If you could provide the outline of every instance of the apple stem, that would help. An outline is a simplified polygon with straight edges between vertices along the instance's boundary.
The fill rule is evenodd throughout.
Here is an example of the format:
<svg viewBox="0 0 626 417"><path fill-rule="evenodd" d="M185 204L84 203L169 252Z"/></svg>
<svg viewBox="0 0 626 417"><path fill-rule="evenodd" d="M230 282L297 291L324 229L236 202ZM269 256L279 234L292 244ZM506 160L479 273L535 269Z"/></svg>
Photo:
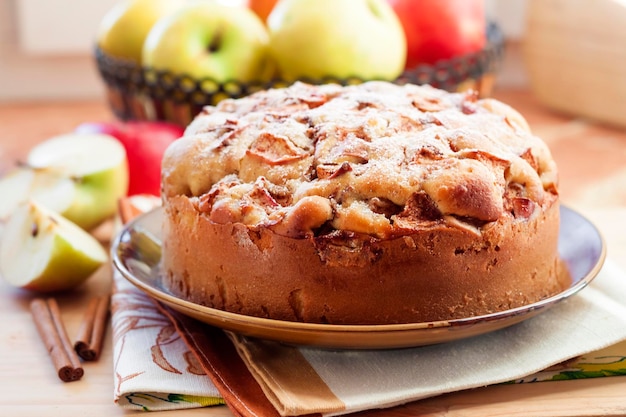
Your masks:
<svg viewBox="0 0 626 417"><path fill-rule="evenodd" d="M208 51L211 53L217 52L220 49L222 41L224 31L222 26L221 26L217 28L217 29L211 42L208 47Z"/></svg>

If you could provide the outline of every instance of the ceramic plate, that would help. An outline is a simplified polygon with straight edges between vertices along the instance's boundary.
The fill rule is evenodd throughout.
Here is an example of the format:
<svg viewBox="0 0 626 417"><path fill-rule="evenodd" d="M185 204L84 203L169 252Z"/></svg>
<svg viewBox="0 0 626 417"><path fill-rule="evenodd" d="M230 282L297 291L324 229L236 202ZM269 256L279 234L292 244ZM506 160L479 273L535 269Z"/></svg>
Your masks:
<svg viewBox="0 0 626 417"><path fill-rule="evenodd" d="M376 349L412 347L452 341L491 332L523 321L545 311L550 307L582 290L598 273L605 259L606 251L603 238L593 224L572 209L561 207L561 230L559 240L559 252L571 275L572 281L570 287L550 298L518 308L482 316L447 321L386 325L334 325L301 323L260 318L231 313L203 306L183 300L168 293L160 284L159 266L161 249L161 229L162 207L140 216L128 224L116 237L112 246L113 263L125 278L150 296L179 312L211 325L252 337L268 339L287 343L337 349Z"/></svg>

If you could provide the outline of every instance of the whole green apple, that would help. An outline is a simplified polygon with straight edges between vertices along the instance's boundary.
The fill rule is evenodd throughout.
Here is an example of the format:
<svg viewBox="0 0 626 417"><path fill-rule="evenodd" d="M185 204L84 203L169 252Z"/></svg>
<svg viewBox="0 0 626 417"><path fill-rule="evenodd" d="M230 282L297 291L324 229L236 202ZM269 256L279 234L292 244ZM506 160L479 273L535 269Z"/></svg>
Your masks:
<svg viewBox="0 0 626 417"><path fill-rule="evenodd" d="M355 77L366 79L392 80L398 77L404 69L406 57L406 40L402 25L393 10L385 0L279 0L269 16L267 22L270 34L270 47L282 78L289 80L304 78L319 78L330 76L342 78Z"/></svg>
<svg viewBox="0 0 626 417"><path fill-rule="evenodd" d="M118 58L128 59L140 64L143 45L148 33L154 24L162 17L171 13L179 8L184 4L184 0L120 0L107 12L101 21L96 36L98 45L105 53Z"/></svg>
<svg viewBox="0 0 626 417"><path fill-rule="evenodd" d="M142 58L145 65L154 69L169 71L175 74L186 75L198 80L209 78L220 83L233 80L241 82L267 80L273 76L274 66L268 51L269 37L264 24L256 14L246 7L234 5L230 6L213 1L192 3L159 21L150 32L144 45Z"/></svg>

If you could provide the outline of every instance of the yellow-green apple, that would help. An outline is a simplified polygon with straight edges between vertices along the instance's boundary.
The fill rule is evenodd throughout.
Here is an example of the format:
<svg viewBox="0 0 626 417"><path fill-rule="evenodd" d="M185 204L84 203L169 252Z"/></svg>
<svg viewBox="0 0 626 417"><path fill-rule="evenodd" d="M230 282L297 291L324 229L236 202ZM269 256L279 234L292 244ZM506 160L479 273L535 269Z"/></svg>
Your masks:
<svg viewBox="0 0 626 417"><path fill-rule="evenodd" d="M237 5L229 6L216 1L204 1L189 4L157 22L150 32L144 44L142 58L144 65L157 70L162 70L181 75L185 74L195 79L204 79L208 78L220 83L233 80L244 82L270 79L273 75L274 67L268 52L269 37L265 25L256 14L245 6Z"/></svg>
<svg viewBox="0 0 626 417"><path fill-rule="evenodd" d="M343 78L358 77L365 79L379 79L392 80L399 76L404 68L406 53L406 41L402 26L397 16L385 0L279 0L267 20L270 37L271 50L282 78L289 80L301 78L320 78L328 76Z"/></svg>
<svg viewBox="0 0 626 417"><path fill-rule="evenodd" d="M185 129L180 126L171 123L155 121L130 121L126 122L89 122L81 124L76 128L76 132L89 133L102 133L110 135L119 140L125 148L128 162L129 178L128 195L147 194L159 196L160 192L161 161L164 152L169 144L183 135Z"/></svg>
<svg viewBox="0 0 626 417"><path fill-rule="evenodd" d="M3 231L0 243L0 274L10 284L17 287L42 292L62 291L76 287L92 275L108 258L106 250L92 235L58 214L31 200L18 206L9 218Z"/></svg>
<svg viewBox="0 0 626 417"><path fill-rule="evenodd" d="M116 139L108 135L71 133L54 137L42 142L31 149L22 165L0 181L0 195L12 195L11 199L0 199L0 219L7 217L21 203L34 198L49 209L58 213L87 230L92 229L116 213L118 200L126 195L128 186L128 169L126 155L123 145Z"/></svg>
<svg viewBox="0 0 626 417"><path fill-rule="evenodd" d="M184 0L120 0L107 12L101 21L96 34L97 45L107 54L115 57L128 59L140 64L143 45L148 33L156 21L178 9L184 4Z"/></svg>
<svg viewBox="0 0 626 417"><path fill-rule="evenodd" d="M481 50L486 44L486 21L484 0L387 0L394 10L402 23L407 40L407 55L406 68L410 69L422 64L434 64L438 61L452 58Z"/></svg>

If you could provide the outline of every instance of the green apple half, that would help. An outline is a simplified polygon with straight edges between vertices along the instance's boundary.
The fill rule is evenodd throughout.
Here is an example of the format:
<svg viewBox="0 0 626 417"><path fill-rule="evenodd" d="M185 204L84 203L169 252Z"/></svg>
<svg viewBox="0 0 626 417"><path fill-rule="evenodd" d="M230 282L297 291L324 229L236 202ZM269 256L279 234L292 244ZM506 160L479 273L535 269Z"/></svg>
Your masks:
<svg viewBox="0 0 626 417"><path fill-rule="evenodd" d="M142 60L145 66L200 80L208 78L220 83L234 80L242 82L268 80L273 76L275 67L269 55L269 37L265 25L255 13L246 7L234 5L229 6L215 1L204 1L189 4L157 22L148 35L143 47Z"/></svg>
<svg viewBox="0 0 626 417"><path fill-rule="evenodd" d="M377 79L392 80L398 77L403 70L406 59L406 39L402 25L396 14L386 0L279 0L267 19L270 36L270 47L282 78L289 80L309 77L316 79L330 76L342 78L357 77L365 79Z"/></svg>
<svg viewBox="0 0 626 417"><path fill-rule="evenodd" d="M122 144L113 137L102 134L73 133L50 138L31 149L24 164L0 180L0 195L5 196L0 201L0 220L8 217L18 205L32 198L49 209L58 213L85 229L89 230L116 214L118 199L126 195L128 186L128 170L125 150Z"/></svg>
<svg viewBox="0 0 626 417"><path fill-rule="evenodd" d="M0 272L5 280L13 286L41 292L50 292L70 289L82 283L96 271L108 258L105 249L92 235L58 214L31 200L24 204L19 205L9 218L4 228L0 244Z"/></svg>

